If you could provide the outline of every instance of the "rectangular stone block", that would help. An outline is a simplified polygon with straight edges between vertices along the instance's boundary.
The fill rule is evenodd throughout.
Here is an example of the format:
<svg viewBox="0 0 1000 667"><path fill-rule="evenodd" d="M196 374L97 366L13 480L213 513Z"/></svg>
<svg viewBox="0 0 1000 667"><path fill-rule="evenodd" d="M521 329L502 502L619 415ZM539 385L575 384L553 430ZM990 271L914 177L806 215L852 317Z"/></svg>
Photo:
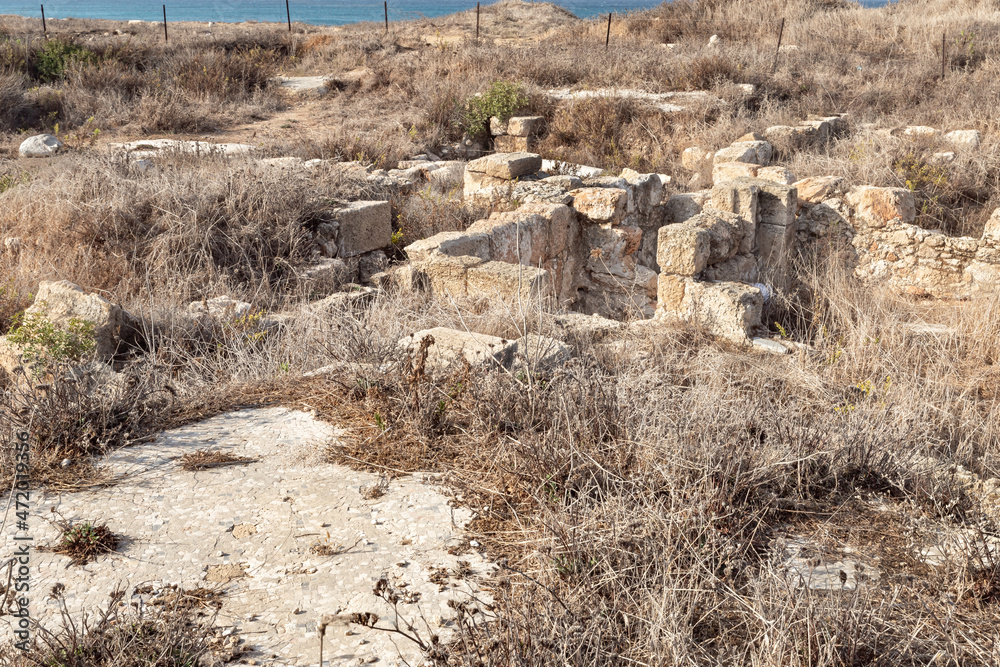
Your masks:
<svg viewBox="0 0 1000 667"><path fill-rule="evenodd" d="M439 233L429 238L420 240L405 247L406 256L413 262L417 262L431 259L434 254L438 253L450 256L474 256L485 260L489 259L489 238L487 234L453 231Z"/></svg>
<svg viewBox="0 0 1000 667"><path fill-rule="evenodd" d="M782 287L786 279L788 267L794 251L796 240L795 226L783 226L762 224L757 227L756 240L761 272L778 287Z"/></svg>
<svg viewBox="0 0 1000 667"><path fill-rule="evenodd" d="M422 286L438 297L463 297L467 295L468 278L468 271L483 264L483 259L467 256L451 257L443 255L435 255L431 260L413 264L414 272L413 282Z"/></svg>
<svg viewBox="0 0 1000 667"><path fill-rule="evenodd" d="M510 304L552 296L552 287L549 273L542 269L528 266L495 261L490 261L469 268L467 276L467 294L472 297L488 297L499 298Z"/></svg>
<svg viewBox="0 0 1000 667"><path fill-rule="evenodd" d="M658 232L657 261L662 273L684 276L693 276L703 271L708 264L711 246L711 236L708 230L697 227L689 222L676 225L669 225L661 227Z"/></svg>
<svg viewBox="0 0 1000 667"><path fill-rule="evenodd" d="M513 152L511 153L498 153L480 159L485 161L485 173L489 176L501 179L510 180L538 172L542 167L542 159L538 154L526 152ZM480 162L476 159L475 163Z"/></svg>
<svg viewBox="0 0 1000 667"><path fill-rule="evenodd" d="M712 180L714 184L739 178L751 178L756 177L760 166L751 163L733 162L724 162L714 164L712 171Z"/></svg>
<svg viewBox="0 0 1000 667"><path fill-rule="evenodd" d="M355 201L333 214L339 224L338 255L342 257L356 256L391 245L392 228L390 203L386 201Z"/></svg>
<svg viewBox="0 0 1000 667"><path fill-rule="evenodd" d="M658 276L657 285L657 315L681 315L683 310L685 287L691 279L671 274L662 273Z"/></svg>
<svg viewBox="0 0 1000 667"><path fill-rule="evenodd" d="M524 152L532 152L537 149L537 140L532 137L526 137L510 135L503 135L494 138L494 149L499 152L507 153Z"/></svg>
<svg viewBox="0 0 1000 667"><path fill-rule="evenodd" d="M513 136L526 138L539 136L542 132L544 127L544 118L540 116L523 116L510 118L507 124L507 133Z"/></svg>
<svg viewBox="0 0 1000 667"><path fill-rule="evenodd" d="M758 288L734 282L719 282L713 283L692 281L686 285L684 297L684 308L688 320L701 326L714 335L740 345L749 345L753 329L760 326L763 307L763 298Z"/></svg>
<svg viewBox="0 0 1000 667"><path fill-rule="evenodd" d="M734 213L750 221L756 221L760 189L754 184L742 179L727 181L715 184L711 192L711 196L708 206L712 209Z"/></svg>

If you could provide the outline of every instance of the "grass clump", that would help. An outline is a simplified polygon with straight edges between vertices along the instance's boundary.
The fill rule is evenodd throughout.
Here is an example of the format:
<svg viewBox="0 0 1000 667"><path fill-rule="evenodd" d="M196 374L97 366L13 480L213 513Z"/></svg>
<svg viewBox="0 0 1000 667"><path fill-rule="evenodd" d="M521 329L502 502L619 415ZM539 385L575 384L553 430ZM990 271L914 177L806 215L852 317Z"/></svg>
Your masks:
<svg viewBox="0 0 1000 667"><path fill-rule="evenodd" d="M119 539L106 525L85 521L76 523L61 522L62 532L59 543L48 549L52 552L68 556L74 565L84 565L92 561L96 560L97 556L113 552L118 548Z"/></svg>

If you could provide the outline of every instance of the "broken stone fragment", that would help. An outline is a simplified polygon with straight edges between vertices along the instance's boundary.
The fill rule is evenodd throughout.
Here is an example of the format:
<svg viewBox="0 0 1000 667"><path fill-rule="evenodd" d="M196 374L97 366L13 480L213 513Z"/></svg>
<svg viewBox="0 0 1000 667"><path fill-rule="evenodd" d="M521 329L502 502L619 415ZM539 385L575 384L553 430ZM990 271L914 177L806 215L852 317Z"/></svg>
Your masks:
<svg viewBox="0 0 1000 667"><path fill-rule="evenodd" d="M627 191L617 188L595 187L586 187L569 192L573 197L573 208L584 218L592 223L601 224L618 224L624 216L627 203Z"/></svg>
<svg viewBox="0 0 1000 667"><path fill-rule="evenodd" d="M523 138L540 136L544 127L544 118L540 116L521 116L519 117L511 117L507 124L507 134L517 137L523 137Z"/></svg>
<svg viewBox="0 0 1000 667"><path fill-rule="evenodd" d="M760 166L768 166L772 157L772 145L766 141L749 141L735 143L716 152L713 158L714 164L730 162L748 163Z"/></svg>
<svg viewBox="0 0 1000 667"><path fill-rule="evenodd" d="M25 316L35 315L43 317L62 329L68 328L73 321L92 322L96 357L103 361L110 361L133 345L137 345L141 334L141 325L138 319L119 306L96 294L88 294L78 286L67 281L42 281L32 305L25 310Z"/></svg>

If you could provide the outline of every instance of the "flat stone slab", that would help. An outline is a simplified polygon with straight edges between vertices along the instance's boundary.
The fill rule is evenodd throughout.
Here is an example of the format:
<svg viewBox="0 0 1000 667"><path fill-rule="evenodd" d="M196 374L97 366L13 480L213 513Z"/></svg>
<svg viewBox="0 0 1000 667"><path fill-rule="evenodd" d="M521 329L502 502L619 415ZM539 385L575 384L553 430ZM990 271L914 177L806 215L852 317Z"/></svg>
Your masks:
<svg viewBox="0 0 1000 667"><path fill-rule="evenodd" d="M675 113L699 105L720 106L724 104L723 100L705 91L655 93L641 90L623 88L619 89L606 89L572 90L568 88L546 90L548 96L560 101L600 98L623 98L632 99L649 104L666 113Z"/></svg>
<svg viewBox="0 0 1000 667"><path fill-rule="evenodd" d="M281 88L297 93L311 93L319 95L325 94L329 89L328 83L330 76L307 76L291 77L279 76L274 79Z"/></svg>
<svg viewBox="0 0 1000 667"><path fill-rule="evenodd" d="M30 531L36 548L54 543L60 530L43 519L54 508L65 520L104 522L123 539L119 550L85 566L70 566L68 557L34 550L31 557L32 617L51 629L59 622L58 605L44 594L57 583L65 585L66 602L77 623L81 612L106 605L111 591L121 584L131 594L138 585L219 588L225 592L215 624L239 635L251 651L244 657L268 665L317 665L319 624L325 615L374 612L385 626L394 622L391 608L372 595L373 585L383 576L406 592L401 610L426 638L433 632L449 638L450 600L467 601L478 589L475 580L493 569L475 552L450 555L472 513L449 505L448 499L419 474L390 480L325 462L325 447L345 433L302 412L281 408L236 411L161 434L154 442L117 451L101 465L120 477L118 483L98 490L63 494L40 492L32 496ZM419 664L421 654L414 644L391 634L348 625L340 615L327 629L324 656L331 665L367 662ZM182 470L178 457L199 450L222 451L252 461L193 472ZM14 532L9 523L0 539L0 554L14 554ZM10 617L0 617L0 642L10 637ZM468 563L473 575L453 577L460 560ZM139 606L151 601L148 594L131 596ZM445 568L448 572L441 585L440 571L431 568ZM382 496L369 491L385 486Z"/></svg>
<svg viewBox="0 0 1000 667"><path fill-rule="evenodd" d="M243 155L253 151L254 147L246 144L228 143L218 143L169 139L152 139L123 143L112 143L107 146L112 150L120 150L128 153L133 157L149 157L166 152L172 152L191 153L201 155Z"/></svg>

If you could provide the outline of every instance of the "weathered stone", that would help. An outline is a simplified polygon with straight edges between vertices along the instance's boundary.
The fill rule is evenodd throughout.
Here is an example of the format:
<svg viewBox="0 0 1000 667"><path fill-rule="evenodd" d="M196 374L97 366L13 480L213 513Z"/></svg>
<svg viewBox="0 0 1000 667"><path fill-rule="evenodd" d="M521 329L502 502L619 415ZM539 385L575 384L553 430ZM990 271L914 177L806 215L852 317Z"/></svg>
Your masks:
<svg viewBox="0 0 1000 667"><path fill-rule="evenodd" d="M912 224L916 214L913 193L907 189L899 188L884 188L868 186L863 186L851 190L847 196L847 200L855 212L855 221L873 228L880 228L893 221L897 221L903 224Z"/></svg>
<svg viewBox="0 0 1000 667"><path fill-rule="evenodd" d="M750 344L749 332L759 326L763 307L763 297L757 288L735 282L716 282L710 283L661 274L658 294L657 317L667 319L678 319L699 325L715 336L746 346Z"/></svg>
<svg viewBox="0 0 1000 667"><path fill-rule="evenodd" d="M819 142L819 133L816 127L808 126L771 126L765 131L765 135L773 147L784 154L811 147Z"/></svg>
<svg viewBox="0 0 1000 667"><path fill-rule="evenodd" d="M720 182L713 187L707 207L715 210L731 212L751 221L757 221L760 189L752 180L743 179Z"/></svg>
<svg viewBox="0 0 1000 667"><path fill-rule="evenodd" d="M569 191L582 187L583 183L582 179L576 176L568 175L554 175L542 179L542 182L548 183Z"/></svg>
<svg viewBox="0 0 1000 667"><path fill-rule="evenodd" d="M758 170L757 177L763 180L767 180L786 185L793 185L796 181L795 175L785 168L778 166L764 167Z"/></svg>
<svg viewBox="0 0 1000 667"><path fill-rule="evenodd" d="M141 335L140 322L128 312L99 295L87 293L78 286L67 281L42 281L32 305L25 310L25 315L41 316L62 329L68 328L73 321L92 322L96 357L103 361L110 361L136 343Z"/></svg>
<svg viewBox="0 0 1000 667"><path fill-rule="evenodd" d="M801 121L800 126L813 127L817 130L814 142L819 145L824 145L833 137L833 129L830 123L823 119Z"/></svg>
<svg viewBox="0 0 1000 667"><path fill-rule="evenodd" d="M410 260L416 262L428 260L436 253L452 256L473 256L485 260L490 258L489 236L485 233L451 231L439 233L431 237L417 241L405 247L405 252Z"/></svg>
<svg viewBox="0 0 1000 667"><path fill-rule="evenodd" d="M658 232L657 260L662 274L685 276L694 276L704 271L708 264L711 248L711 236L708 230L698 227L689 221L681 224L662 226Z"/></svg>
<svg viewBox="0 0 1000 667"><path fill-rule="evenodd" d="M713 160L714 164L731 162L748 163L764 166L769 165L772 155L772 145L766 141L751 141L747 142L737 142L715 153Z"/></svg>
<svg viewBox="0 0 1000 667"><path fill-rule="evenodd" d="M741 216L721 211L707 210L701 214L690 219L684 224L696 226L709 232L710 240L709 256L707 262L708 266L727 260L742 249L744 239L748 236L753 237L753 227L751 223ZM745 251L750 252L749 242Z"/></svg>
<svg viewBox="0 0 1000 667"><path fill-rule="evenodd" d="M979 148L981 144L981 134L976 130L957 130L945 134L944 138L950 142L966 148L973 149Z"/></svg>
<svg viewBox="0 0 1000 667"><path fill-rule="evenodd" d="M592 274L606 274L630 280L634 277L635 262L628 251L635 245L633 232L628 231L632 228L589 225L583 231L584 242L590 251L586 263L586 269Z"/></svg>
<svg viewBox="0 0 1000 667"><path fill-rule="evenodd" d="M465 163L461 161L443 161L439 162L427 163L434 166L424 172L426 178L431 184L443 189L449 189L463 184L465 168Z"/></svg>
<svg viewBox="0 0 1000 667"><path fill-rule="evenodd" d="M342 257L356 256L374 250L386 247L391 244L392 228L390 203L386 201L359 201L350 203L347 207L334 212L334 216L339 224L338 243L338 254Z"/></svg>
<svg viewBox="0 0 1000 667"><path fill-rule="evenodd" d="M681 157L681 163L684 168L694 172L699 172L710 169L713 164L714 153L706 150L700 147L690 147L683 151Z"/></svg>
<svg viewBox="0 0 1000 667"><path fill-rule="evenodd" d="M524 204L538 202L569 205L574 199L564 188L544 181L509 181L498 179L490 179L498 184L476 189L471 191L466 187L465 194L466 199L487 205L504 204Z"/></svg>
<svg viewBox="0 0 1000 667"><path fill-rule="evenodd" d="M757 282L759 274L757 258L753 254L741 253L705 269L704 274L704 280L715 281L746 282L750 283Z"/></svg>
<svg viewBox="0 0 1000 667"><path fill-rule="evenodd" d="M430 339L428 342L426 364L435 370L442 370L461 359L473 366L489 365L510 368L514 362L518 342L489 335L451 329L443 327L436 327L431 329L419 331L400 340L397 344L410 355L416 355L425 339Z"/></svg>
<svg viewBox="0 0 1000 667"><path fill-rule="evenodd" d="M795 227L766 224L758 224L756 235L756 244L760 261L760 268L764 278L779 288L783 288L787 277L788 266L793 254L796 242Z"/></svg>
<svg viewBox="0 0 1000 667"><path fill-rule="evenodd" d="M523 304L552 296L553 292L551 277L547 271L535 267L496 261L469 266L467 277L467 292L469 296L481 296L498 298L509 304Z"/></svg>
<svg viewBox="0 0 1000 667"><path fill-rule="evenodd" d="M746 183L758 186L759 190L757 212L757 224L767 224L794 228L797 210L797 191L795 187L760 179L755 179Z"/></svg>
<svg viewBox="0 0 1000 667"><path fill-rule="evenodd" d="M751 132L744 135L737 139L734 143L752 142L761 141L765 141L766 137L762 134L757 132Z"/></svg>
<svg viewBox="0 0 1000 667"><path fill-rule="evenodd" d="M819 203L828 199L842 192L843 188L843 179L832 176L814 177L799 180L794 183L800 201L812 203Z"/></svg>
<svg viewBox="0 0 1000 667"><path fill-rule="evenodd" d="M627 190L629 186L628 181L624 178L620 176L604 175L598 176L583 177L583 187L606 188L615 188Z"/></svg>
<svg viewBox="0 0 1000 667"><path fill-rule="evenodd" d="M931 138L940 136L941 134L940 130L927 126L908 126L902 130L901 134L906 137L911 138Z"/></svg>
<svg viewBox="0 0 1000 667"><path fill-rule="evenodd" d="M298 270L298 276L300 281L307 285L311 292L323 292L335 290L342 284L346 282L353 282L356 277L345 262L338 258L325 258L313 264L302 267Z"/></svg>
<svg viewBox="0 0 1000 667"><path fill-rule="evenodd" d="M755 178L758 172L759 166L751 163L729 162L723 162L714 164L712 171L712 183L719 183L734 180L740 178Z"/></svg>
<svg viewBox="0 0 1000 667"><path fill-rule="evenodd" d="M535 137L540 136L544 128L545 121L543 117L539 116L523 116L510 118L507 124L507 134L518 137Z"/></svg>
<svg viewBox="0 0 1000 667"><path fill-rule="evenodd" d="M618 224L624 216L627 204L627 191L619 188L587 187L569 192L573 197L573 207L577 213L590 222L598 224Z"/></svg>
<svg viewBox="0 0 1000 667"><path fill-rule="evenodd" d="M677 223L683 222L696 215L701 212L703 208L709 200L709 195L704 192L696 192L671 195L664 205L664 220L666 224Z"/></svg>
<svg viewBox="0 0 1000 667"><path fill-rule="evenodd" d="M26 139L20 144L19 153L21 157L36 158L41 158L50 157L60 152L64 146L63 142L53 135L47 134L42 134L30 137Z"/></svg>
<svg viewBox="0 0 1000 667"><path fill-rule="evenodd" d="M495 137L506 135L508 130L508 124L495 116L490 118L490 134Z"/></svg>
<svg viewBox="0 0 1000 667"><path fill-rule="evenodd" d="M628 210L635 210L644 216L648 216L654 207L661 203L664 191L664 185L659 175L654 173L642 174L630 169L624 169L620 176L627 181L629 187Z"/></svg>
<svg viewBox="0 0 1000 667"><path fill-rule="evenodd" d="M495 150L501 153L534 152L538 147L538 141L533 137L527 137L509 135L498 136L494 138L494 146Z"/></svg>
<svg viewBox="0 0 1000 667"><path fill-rule="evenodd" d="M452 257L436 254L430 260L413 264L412 286L427 289L437 297L465 297L468 292L468 274L469 270L482 264L483 260L477 257L464 256Z"/></svg>
<svg viewBox="0 0 1000 667"><path fill-rule="evenodd" d="M540 156L534 153L515 152L511 153L498 153L471 161L466 166L467 171L484 173L488 176L499 179L510 180L535 173L542 168L542 161Z"/></svg>
<svg viewBox="0 0 1000 667"><path fill-rule="evenodd" d="M994 210L990 217L985 225L982 237L982 241L989 242L1000 243L1000 208Z"/></svg>

